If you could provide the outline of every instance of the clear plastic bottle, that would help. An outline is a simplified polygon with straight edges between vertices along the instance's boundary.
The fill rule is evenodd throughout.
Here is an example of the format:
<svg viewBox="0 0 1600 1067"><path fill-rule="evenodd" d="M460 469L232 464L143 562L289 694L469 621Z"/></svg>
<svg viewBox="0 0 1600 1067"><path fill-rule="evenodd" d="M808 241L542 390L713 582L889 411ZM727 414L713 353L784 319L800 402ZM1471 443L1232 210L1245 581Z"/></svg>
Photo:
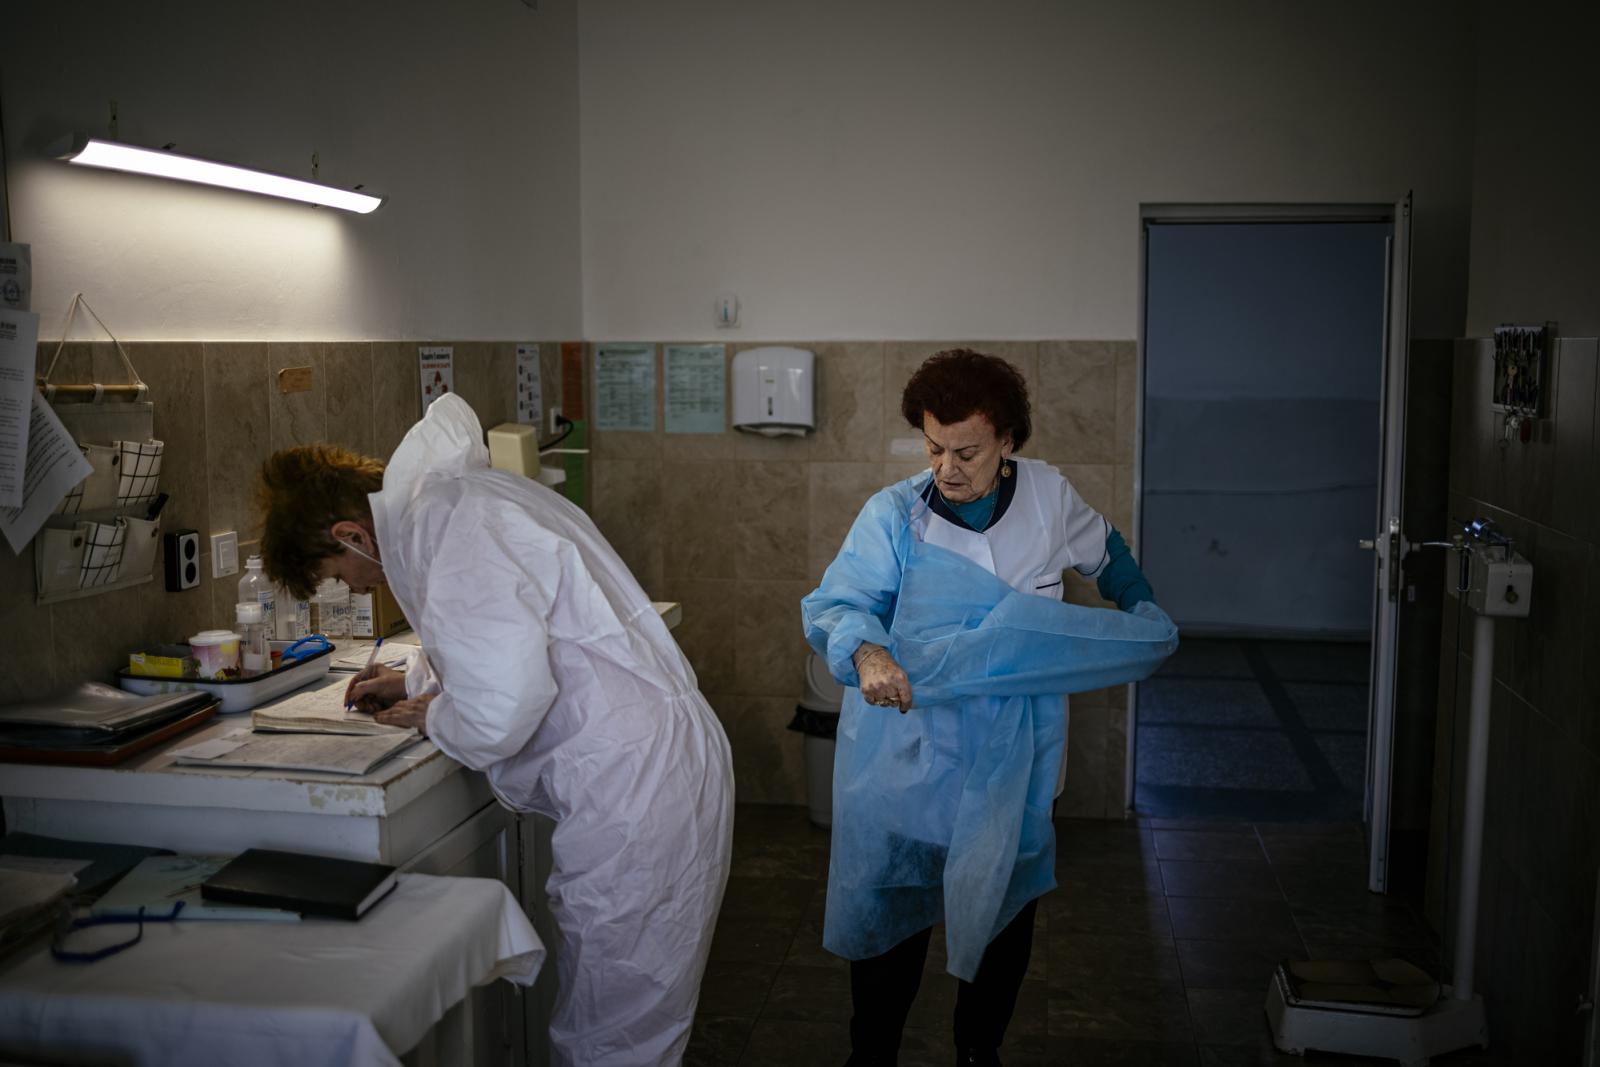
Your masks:
<svg viewBox="0 0 1600 1067"><path fill-rule="evenodd" d="M271 670L271 655L264 618L264 608L259 601L236 603L236 630L240 636L240 663L242 675L247 677L266 673Z"/></svg>
<svg viewBox="0 0 1600 1067"><path fill-rule="evenodd" d="M280 607L277 613L275 632L278 640L291 641L306 636L312 632L310 624L310 601L294 597L284 588L280 587L278 591L278 603Z"/></svg>
<svg viewBox="0 0 1600 1067"><path fill-rule="evenodd" d="M338 578L326 578L319 583L313 605L316 620L313 624L313 630L330 638L346 638L351 636L351 597L349 587Z"/></svg>
<svg viewBox="0 0 1600 1067"><path fill-rule="evenodd" d="M247 559L245 573L238 583L237 603L261 603L264 611L264 624L269 635L275 632L276 622L277 586L264 574L261 556L253 555Z"/></svg>

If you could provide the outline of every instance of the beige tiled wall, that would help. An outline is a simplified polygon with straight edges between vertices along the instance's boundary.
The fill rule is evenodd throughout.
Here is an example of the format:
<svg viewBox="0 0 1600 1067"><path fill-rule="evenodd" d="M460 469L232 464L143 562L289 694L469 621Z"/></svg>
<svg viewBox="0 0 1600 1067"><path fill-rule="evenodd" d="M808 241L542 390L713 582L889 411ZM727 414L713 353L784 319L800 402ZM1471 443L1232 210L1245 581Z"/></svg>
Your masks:
<svg viewBox="0 0 1600 1067"><path fill-rule="evenodd" d="M801 693L806 647L799 622L799 600L815 587L863 503L880 488L924 468L922 460L891 455L892 440L917 436L899 414L900 393L915 367L931 353L963 342L795 342L818 355L818 431L804 439L768 439L736 433L678 435L664 432L659 395L655 432L594 432L590 497L596 521L653 597L683 602L685 620L676 633L731 740L740 800L800 804L805 798L801 738L785 729ZM1028 380L1034 403L1034 437L1022 452L1059 466L1089 502L1126 533L1131 532L1135 348L1133 342L964 342L1013 362ZM1122 816L1126 743L1124 688L1074 696L1065 814L1112 818ZM1067 587L1073 601L1102 606L1092 584L1071 578ZM748 344L728 346L731 358Z"/></svg>
<svg viewBox="0 0 1600 1067"><path fill-rule="evenodd" d="M33 548L19 555L0 545L0 703L36 697L87 678L109 681L130 650L151 641L180 640L202 628L232 622L238 575L212 581L208 533L237 529L243 557L252 549L258 521L250 498L258 464L275 448L327 440L386 458L421 412L416 342L152 343L125 346L155 401L154 435L166 443L161 488L171 496L163 514L163 529L192 528L202 533L202 584L193 591L166 592L158 560L156 579L147 585L41 607L34 603ZM454 343L456 388L488 427L515 418L515 344L508 342ZM66 345L53 379L58 382L120 381L125 379L110 344ZM559 400L559 345L544 342L541 348L547 403ZM311 366L313 389L282 395L275 376L279 368ZM47 364L56 346L51 341L40 345L41 366Z"/></svg>
<svg viewBox="0 0 1600 1067"><path fill-rule="evenodd" d="M863 502L877 489L921 469L922 461L890 455L894 438L915 436L898 413L900 390L920 360L950 342L797 343L819 355L818 433L807 438L772 440L740 434L665 434L659 409L655 433L593 432L589 506L599 526L653 597L683 602L684 620L676 633L733 744L740 799L778 804L805 801L801 738L785 729L800 694L805 655L797 602L816 585ZM164 526L240 531L242 555L256 534L250 486L259 463L274 449L324 439L387 458L419 413L417 345L451 342L384 341L327 343L146 343L128 347L156 402L156 436L168 443L163 488L171 494ZM18 557L0 548L0 626L8 656L0 677L0 702L36 696L88 676L107 679L134 646L231 621L237 576L212 581L207 553L200 589L168 594L159 583L52 606L34 606L31 548ZM1134 353L1132 342L971 342L1018 365L1034 393L1034 437L1023 453L1052 462L1125 533L1131 531ZM1066 814L1108 818L1122 815L1126 692L1120 688L1073 697ZM488 426L515 418L513 342L454 343L456 389ZM72 345L64 355L58 381L114 380L114 355L104 346ZM275 372L290 366L312 366L314 387L306 393L279 394ZM559 345L542 344L547 404L559 399ZM1069 598L1099 605L1093 585L1069 576Z"/></svg>

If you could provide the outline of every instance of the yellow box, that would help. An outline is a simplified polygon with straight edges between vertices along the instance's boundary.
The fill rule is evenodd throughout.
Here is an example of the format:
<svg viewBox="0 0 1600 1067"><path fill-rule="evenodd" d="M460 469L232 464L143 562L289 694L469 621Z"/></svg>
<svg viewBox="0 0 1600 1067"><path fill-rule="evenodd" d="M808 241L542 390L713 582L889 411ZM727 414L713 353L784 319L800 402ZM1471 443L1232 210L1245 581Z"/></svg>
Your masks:
<svg viewBox="0 0 1600 1067"><path fill-rule="evenodd" d="M175 678L194 677L198 674L197 662L192 657L175 648L165 647L150 651L129 653L129 674L151 677Z"/></svg>

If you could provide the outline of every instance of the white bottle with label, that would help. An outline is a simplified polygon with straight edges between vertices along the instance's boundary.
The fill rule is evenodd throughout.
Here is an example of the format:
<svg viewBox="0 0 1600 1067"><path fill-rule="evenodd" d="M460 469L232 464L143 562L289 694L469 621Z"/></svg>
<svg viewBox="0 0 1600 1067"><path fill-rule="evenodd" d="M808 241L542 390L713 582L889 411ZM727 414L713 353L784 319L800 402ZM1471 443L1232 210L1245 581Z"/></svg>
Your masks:
<svg viewBox="0 0 1600 1067"><path fill-rule="evenodd" d="M264 607L259 601L236 603L236 630L240 636L240 651L242 675L247 677L267 673L271 670L271 655L264 619Z"/></svg>
<svg viewBox="0 0 1600 1067"><path fill-rule="evenodd" d="M356 638L371 638L375 636L374 623L373 595L350 593L350 604L351 635Z"/></svg>
<svg viewBox="0 0 1600 1067"><path fill-rule="evenodd" d="M263 623L269 636L275 632L276 622L277 586L264 574L261 556L253 555L247 559L245 573L238 583L237 603L258 603L262 605L264 613Z"/></svg>
<svg viewBox="0 0 1600 1067"><path fill-rule="evenodd" d="M313 631L335 639L351 637L350 610L351 593L348 586L337 578L326 578L319 583L313 605L316 618L313 624Z"/></svg>

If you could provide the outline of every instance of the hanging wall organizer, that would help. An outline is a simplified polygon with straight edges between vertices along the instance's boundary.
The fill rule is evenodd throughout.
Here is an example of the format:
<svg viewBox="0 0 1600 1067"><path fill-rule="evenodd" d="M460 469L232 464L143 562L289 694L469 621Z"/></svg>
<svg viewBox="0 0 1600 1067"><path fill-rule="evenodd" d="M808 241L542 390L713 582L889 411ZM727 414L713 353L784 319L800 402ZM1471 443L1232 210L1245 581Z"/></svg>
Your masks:
<svg viewBox="0 0 1600 1067"><path fill-rule="evenodd" d="M149 392L122 345L79 293L73 298L54 353L38 386L92 467L91 473L65 497L35 538L36 601L40 604L94 595L151 581L160 543L160 509L166 498L158 492L164 445L153 437L153 406ZM80 308L109 336L129 380L119 384L59 384L52 381L64 347Z"/></svg>

